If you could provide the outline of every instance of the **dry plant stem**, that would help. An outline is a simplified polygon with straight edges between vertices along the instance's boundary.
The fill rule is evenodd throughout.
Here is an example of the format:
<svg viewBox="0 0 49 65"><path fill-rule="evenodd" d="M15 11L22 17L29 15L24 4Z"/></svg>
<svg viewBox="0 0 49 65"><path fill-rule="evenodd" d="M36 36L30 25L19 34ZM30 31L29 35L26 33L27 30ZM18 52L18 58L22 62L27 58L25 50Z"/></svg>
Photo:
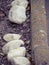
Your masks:
<svg viewBox="0 0 49 65"><path fill-rule="evenodd" d="M47 36L46 23L46 17L45 4L45 0L31 0L31 20L32 34L32 51L34 51L35 59L35 64L38 65L45 65L45 64L49 65L49 50L47 40Z"/></svg>

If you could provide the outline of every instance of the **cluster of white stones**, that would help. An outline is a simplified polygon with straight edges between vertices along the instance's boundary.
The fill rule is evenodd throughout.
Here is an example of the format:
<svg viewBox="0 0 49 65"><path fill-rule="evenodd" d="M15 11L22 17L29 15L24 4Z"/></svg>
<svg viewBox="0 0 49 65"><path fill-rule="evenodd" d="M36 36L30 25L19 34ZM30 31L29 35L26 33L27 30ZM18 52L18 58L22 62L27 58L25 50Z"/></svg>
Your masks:
<svg viewBox="0 0 49 65"><path fill-rule="evenodd" d="M7 54L7 57L10 62L11 60L12 65L30 65L30 61L25 57L26 53L26 48L24 46L20 47L22 46L20 45L24 45L24 41L20 39L21 37L21 35L17 34L12 34L11 33L4 35L3 38L7 43L4 45L2 49L4 54Z"/></svg>
<svg viewBox="0 0 49 65"><path fill-rule="evenodd" d="M26 10L28 3L28 1L26 0L14 0L11 4L12 7L11 8L9 12L9 15L8 16L10 21L16 23L20 24L24 22L25 22L26 18L27 18L26 15Z"/></svg>

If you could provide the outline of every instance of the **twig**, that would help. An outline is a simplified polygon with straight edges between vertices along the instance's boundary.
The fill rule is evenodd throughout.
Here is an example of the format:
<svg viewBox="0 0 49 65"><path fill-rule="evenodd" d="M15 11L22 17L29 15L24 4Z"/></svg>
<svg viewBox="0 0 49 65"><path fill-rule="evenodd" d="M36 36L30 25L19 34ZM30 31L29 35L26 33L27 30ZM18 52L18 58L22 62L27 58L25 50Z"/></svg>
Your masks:
<svg viewBox="0 0 49 65"><path fill-rule="evenodd" d="M49 49L47 41L47 36L46 23L46 17L45 4L45 0L31 0L31 21L32 35L32 45L31 43L32 47L32 51L34 51L35 59L35 64L38 65L45 65L45 64L49 65Z"/></svg>

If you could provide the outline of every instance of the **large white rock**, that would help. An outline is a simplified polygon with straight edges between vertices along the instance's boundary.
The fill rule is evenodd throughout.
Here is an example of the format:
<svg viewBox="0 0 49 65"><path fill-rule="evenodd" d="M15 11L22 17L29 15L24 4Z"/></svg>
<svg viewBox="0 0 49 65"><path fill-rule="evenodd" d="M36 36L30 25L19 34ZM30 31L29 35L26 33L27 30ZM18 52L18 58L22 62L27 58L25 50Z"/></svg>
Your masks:
<svg viewBox="0 0 49 65"><path fill-rule="evenodd" d="M15 23L20 24L24 22L25 22L26 18L26 9L22 6L15 6L11 7L11 8L9 12L9 15L8 16L10 21Z"/></svg>
<svg viewBox="0 0 49 65"><path fill-rule="evenodd" d="M4 54L8 54L9 51L15 49L16 49L22 45L24 45L24 42L21 40L15 40L11 41L4 45L2 49L4 53Z"/></svg>
<svg viewBox="0 0 49 65"><path fill-rule="evenodd" d="M8 60L10 60L15 57L21 57L25 56L26 52L26 48L24 47L19 47L19 48L11 50L12 51L9 51L7 56Z"/></svg>
<svg viewBox="0 0 49 65"><path fill-rule="evenodd" d="M12 65L30 65L30 61L25 57L16 57L12 59L11 58Z"/></svg>
<svg viewBox="0 0 49 65"><path fill-rule="evenodd" d="M14 0L13 2L12 0L11 6L18 6L16 5L20 6L24 6L22 7L26 8L28 4L28 1L26 0Z"/></svg>
<svg viewBox="0 0 49 65"><path fill-rule="evenodd" d="M20 34L16 34L8 33L9 34L5 34L3 37L4 40L8 42L13 40L17 40L21 38L21 35Z"/></svg>

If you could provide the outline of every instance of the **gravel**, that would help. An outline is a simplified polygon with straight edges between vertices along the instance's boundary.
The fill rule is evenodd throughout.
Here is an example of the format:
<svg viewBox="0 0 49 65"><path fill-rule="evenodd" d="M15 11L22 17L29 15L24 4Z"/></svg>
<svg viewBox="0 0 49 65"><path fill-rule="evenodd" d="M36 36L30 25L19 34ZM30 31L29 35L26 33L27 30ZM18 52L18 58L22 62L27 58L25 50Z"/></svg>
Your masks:
<svg viewBox="0 0 49 65"><path fill-rule="evenodd" d="M0 65L11 65L11 63L7 60L7 56L3 54L2 49L2 48L6 43L3 38L4 35L8 33L12 33L21 34L22 35L21 39L25 42L25 46L27 50L27 52L26 57L29 58L30 62L31 60L31 65L35 65L32 63L31 54L31 46L30 48L31 40L31 20L30 15L31 17L30 12L30 1L28 0L29 2L26 13L27 17L26 23L25 21L24 23L19 25L14 23L10 22L8 18L8 14L11 6L10 7L10 2L11 4L12 0L0 0ZM28 54L28 55L27 56L27 54Z"/></svg>

